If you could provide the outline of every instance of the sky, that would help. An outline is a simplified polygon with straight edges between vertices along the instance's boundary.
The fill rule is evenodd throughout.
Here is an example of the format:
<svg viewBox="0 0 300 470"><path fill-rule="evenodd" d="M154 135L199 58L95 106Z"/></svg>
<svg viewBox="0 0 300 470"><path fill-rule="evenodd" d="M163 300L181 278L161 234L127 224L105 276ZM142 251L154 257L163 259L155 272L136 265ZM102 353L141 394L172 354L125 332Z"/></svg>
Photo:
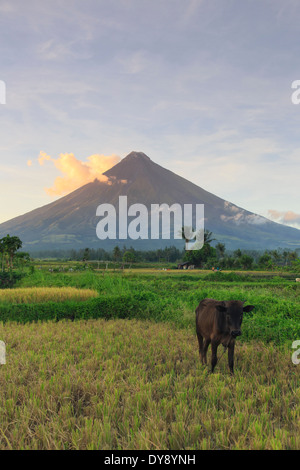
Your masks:
<svg viewBox="0 0 300 470"><path fill-rule="evenodd" d="M250 211L288 225L300 228L300 105L293 98L292 82L300 79L300 2L295 0L105 0L0 0L0 223L51 202L100 174L132 151L142 151L155 162L222 198Z"/></svg>

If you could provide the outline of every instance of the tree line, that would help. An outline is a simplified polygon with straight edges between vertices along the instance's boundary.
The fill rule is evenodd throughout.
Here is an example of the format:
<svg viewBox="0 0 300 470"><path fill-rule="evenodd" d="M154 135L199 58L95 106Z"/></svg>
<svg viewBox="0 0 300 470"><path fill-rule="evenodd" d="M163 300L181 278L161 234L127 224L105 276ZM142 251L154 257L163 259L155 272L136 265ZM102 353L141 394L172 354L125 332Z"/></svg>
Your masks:
<svg viewBox="0 0 300 470"><path fill-rule="evenodd" d="M201 249L188 251L172 246L154 250L137 250L132 247L120 246L115 246L112 251L107 251L102 248L86 248L77 250L73 249L69 250L49 250L34 254L36 257L43 258L47 257L75 261L111 261L119 263L179 263L183 261L193 265L198 268L209 269L213 267L221 269L273 269L277 267L294 268L299 268L300 264L299 254L299 250L277 249L261 251L257 250L245 250L237 249L233 251L227 251L224 243L219 242L212 247L212 243L216 241L212 232L208 230L204 230L204 243ZM7 235L0 240L0 253L1 271L10 271L15 267L21 268L30 262L30 254L19 251L22 246L22 242L19 237ZM185 238L183 229L181 238Z"/></svg>
<svg viewBox="0 0 300 470"><path fill-rule="evenodd" d="M221 269L273 269L277 267L292 268L297 268L300 264L299 253L295 250L278 249L261 251L257 250L245 250L237 249L233 251L227 251L224 243L218 242L214 247L211 242L215 241L211 232L207 231L204 237L204 246L199 250L185 251L185 249L181 250L174 246L167 247L162 249L141 251L137 250L132 247L121 246L115 246L113 250L107 251L101 248L97 249L88 248L76 250L71 250L67 252L49 251L40 253L40 255L74 261L109 261L119 263L174 263L178 264L186 261L190 264L198 268L209 269L213 267Z"/></svg>
<svg viewBox="0 0 300 470"><path fill-rule="evenodd" d="M277 267L283 267L287 268L291 267L300 268L300 262L298 250L291 251L291 250L282 249L266 250L263 252L255 250L243 250L239 249L232 251L226 252L225 244L221 243L217 243L215 248L208 244L203 246L202 250L191 251L185 253L184 260L188 261L198 267L209 269L212 267L218 267L221 269L243 269L247 270L256 269L273 269Z"/></svg>
<svg viewBox="0 0 300 470"><path fill-rule="evenodd" d="M112 251L106 251L103 249L97 249L87 248L79 250L71 250L68 257L70 260L83 261L93 260L102 261L109 261L130 263L139 262L163 262L174 263L181 259L184 255L184 250L181 250L174 246L166 247L162 249L141 251L143 250L137 250L132 247L127 248L124 244L123 247L115 246Z"/></svg>

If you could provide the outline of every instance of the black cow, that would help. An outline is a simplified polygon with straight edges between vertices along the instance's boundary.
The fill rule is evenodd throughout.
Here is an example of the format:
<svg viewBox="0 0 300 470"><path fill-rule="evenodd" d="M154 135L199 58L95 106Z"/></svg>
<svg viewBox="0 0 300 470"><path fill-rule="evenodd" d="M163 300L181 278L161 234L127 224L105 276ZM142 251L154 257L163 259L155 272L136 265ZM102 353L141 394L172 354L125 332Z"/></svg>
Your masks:
<svg viewBox="0 0 300 470"><path fill-rule="evenodd" d="M228 347L228 363L230 371L233 375L234 356L235 338L241 334L241 326L243 318L243 312L249 312L253 310L253 305L244 306L244 301L219 301L212 299L205 299L201 301L196 310L196 329L199 345L199 351L202 364L206 364L207 360L206 355L209 344L211 343L212 352L211 365L211 371L212 373L217 363L217 351L219 344L223 344L223 346Z"/></svg>

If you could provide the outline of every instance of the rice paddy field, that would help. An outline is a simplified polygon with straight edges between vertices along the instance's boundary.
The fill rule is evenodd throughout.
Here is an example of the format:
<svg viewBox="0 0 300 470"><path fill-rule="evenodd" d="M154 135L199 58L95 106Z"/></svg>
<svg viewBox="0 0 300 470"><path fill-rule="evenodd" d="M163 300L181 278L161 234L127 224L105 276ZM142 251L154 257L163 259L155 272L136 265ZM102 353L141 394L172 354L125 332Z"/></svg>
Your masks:
<svg viewBox="0 0 300 470"><path fill-rule="evenodd" d="M0 318L6 302L11 302L11 319L0 322L0 339L6 343L6 364L0 365L0 449L188 450L220 449L225 450L277 450L300 450L300 365L292 362L292 343L300 338L300 287L292 275L288 278L277 274L264 276L256 273L215 273L142 270L143 271L63 273L40 271L24 277L16 288L16 309L23 303L37 311L37 321L13 321L14 300L7 298L4 290L0 292ZM220 300L241 299L256 306L255 311L244 316L242 337L237 340L235 355L235 376L229 374L226 354L219 348L220 359L213 375L199 360L194 311L201 299L209 296ZM77 301L95 309L95 301L105 299L108 303L102 303L97 316L47 321L38 318L38 313L45 303L52 309L54 302L40 293L53 289L53 293L62 288L91 291L91 296ZM57 308L75 309L74 299L56 296ZM28 295L17 296L18 289L28 289ZM31 290L40 292L32 298Z"/></svg>
<svg viewBox="0 0 300 470"><path fill-rule="evenodd" d="M84 301L88 299L97 297L98 295L97 291L89 289L80 289L73 287L32 287L30 288L26 288L6 289L0 290L0 304L12 304L35 303L42 303L50 301L61 302L68 300Z"/></svg>

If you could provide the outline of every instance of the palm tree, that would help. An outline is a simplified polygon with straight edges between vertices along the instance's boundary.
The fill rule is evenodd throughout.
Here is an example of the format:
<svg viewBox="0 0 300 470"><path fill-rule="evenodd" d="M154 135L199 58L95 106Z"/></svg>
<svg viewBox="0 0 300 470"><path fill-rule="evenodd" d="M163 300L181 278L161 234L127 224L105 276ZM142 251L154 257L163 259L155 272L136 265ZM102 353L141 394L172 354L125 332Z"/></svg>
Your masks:
<svg viewBox="0 0 300 470"><path fill-rule="evenodd" d="M289 262L292 262L297 260L298 256L296 251L291 251L293 252L289 252L288 257Z"/></svg>
<svg viewBox="0 0 300 470"><path fill-rule="evenodd" d="M213 235L212 232L206 229L204 231L204 244L209 244L213 241L217 239L212 238Z"/></svg>
<svg viewBox="0 0 300 470"><path fill-rule="evenodd" d="M275 264L279 265L278 264L280 260L280 253L275 249L276 250L272 250L271 253L272 256L274 260Z"/></svg>
<svg viewBox="0 0 300 470"><path fill-rule="evenodd" d="M218 251L220 259L221 258L223 258L225 253L225 244L221 243L218 243L216 246L217 251Z"/></svg>
<svg viewBox="0 0 300 470"><path fill-rule="evenodd" d="M192 227L186 226L182 226L181 230L179 231L179 235L181 235L181 238L185 240L185 243L187 243L192 239L192 235L194 232L194 228Z"/></svg>
<svg viewBox="0 0 300 470"><path fill-rule="evenodd" d="M283 259L285 266L286 266L288 262L289 252L290 251L284 250L282 254Z"/></svg>

